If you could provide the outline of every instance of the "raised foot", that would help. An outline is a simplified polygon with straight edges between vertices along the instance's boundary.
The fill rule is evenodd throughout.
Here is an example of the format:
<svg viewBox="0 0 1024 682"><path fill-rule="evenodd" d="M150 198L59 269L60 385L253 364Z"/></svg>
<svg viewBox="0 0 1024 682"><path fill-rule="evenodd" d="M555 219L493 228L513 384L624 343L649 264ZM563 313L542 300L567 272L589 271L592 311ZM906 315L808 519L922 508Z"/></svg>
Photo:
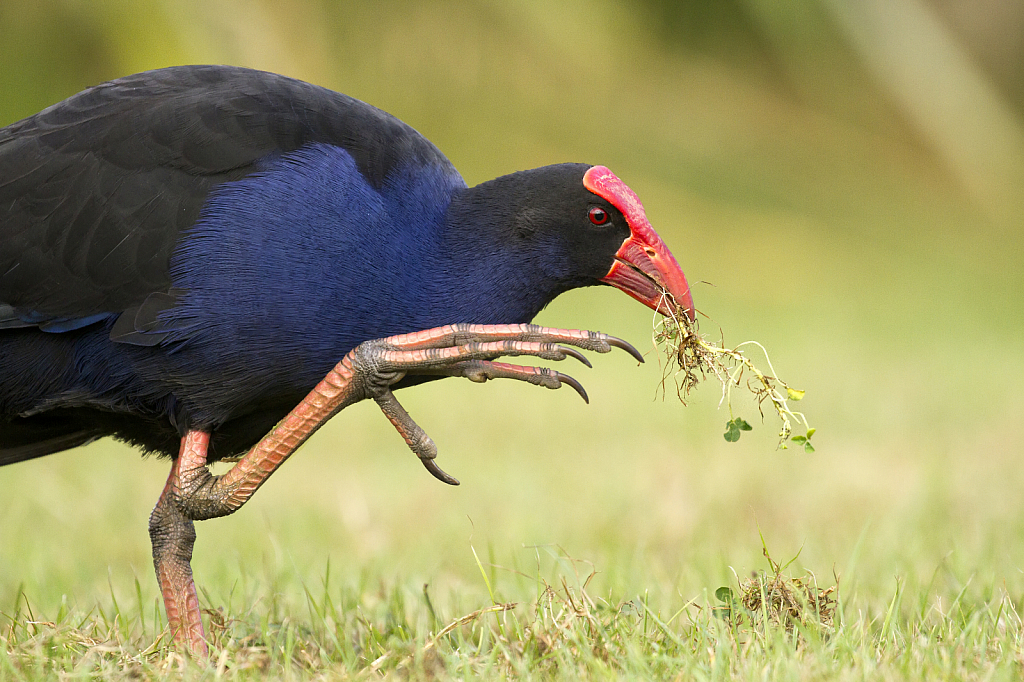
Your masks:
<svg viewBox="0 0 1024 682"><path fill-rule="evenodd" d="M362 383L367 396L373 398L427 469L435 478L451 485L459 485L458 480L443 471L436 463L437 448L433 441L415 422L395 398L389 387L408 375L461 376L480 383L497 378L514 379L553 389L569 384L588 404L589 399L581 384L570 376L547 368L515 365L494 361L502 356L532 356L557 362L571 356L590 366L589 361L572 347L603 353L618 348L625 350L642 363L643 356L628 342L599 332L547 328L532 324L510 325L480 325L458 324L365 342L351 352L341 364L347 363L355 379Z"/></svg>

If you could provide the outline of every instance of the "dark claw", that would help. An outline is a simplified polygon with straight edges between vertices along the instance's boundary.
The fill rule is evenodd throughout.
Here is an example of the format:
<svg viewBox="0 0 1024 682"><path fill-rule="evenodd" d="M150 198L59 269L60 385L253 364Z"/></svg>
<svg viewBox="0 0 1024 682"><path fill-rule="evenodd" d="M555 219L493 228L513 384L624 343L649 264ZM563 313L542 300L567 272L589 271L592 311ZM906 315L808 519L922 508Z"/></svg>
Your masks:
<svg viewBox="0 0 1024 682"><path fill-rule="evenodd" d="M455 486L461 485L459 481L442 470L433 459L422 458L421 460L426 469L437 479L447 484Z"/></svg>
<svg viewBox="0 0 1024 682"><path fill-rule="evenodd" d="M643 364L645 361L640 352L633 346L629 343L616 337L609 336L607 339L607 343L611 346L624 350L634 357L639 363Z"/></svg>
<svg viewBox="0 0 1024 682"><path fill-rule="evenodd" d="M588 359L579 351L573 348L564 346L559 346L558 349L566 355L577 359L590 369L592 365Z"/></svg>
<svg viewBox="0 0 1024 682"><path fill-rule="evenodd" d="M568 385L574 389L581 396L585 403L589 404L589 398L583 386L576 380L570 376L556 372L556 375L560 382Z"/></svg>

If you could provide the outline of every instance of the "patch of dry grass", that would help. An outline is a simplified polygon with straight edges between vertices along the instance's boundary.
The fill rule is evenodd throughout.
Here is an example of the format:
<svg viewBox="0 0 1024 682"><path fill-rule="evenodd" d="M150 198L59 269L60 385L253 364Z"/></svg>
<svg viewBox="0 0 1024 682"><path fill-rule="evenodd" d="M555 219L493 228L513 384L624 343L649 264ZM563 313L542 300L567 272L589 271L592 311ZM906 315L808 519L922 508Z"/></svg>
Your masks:
<svg viewBox="0 0 1024 682"><path fill-rule="evenodd" d="M769 628L782 628L791 633L797 629L817 628L819 633L827 636L835 632L835 619L838 600L838 576L834 585L822 588L814 574L808 572L803 576L792 577L784 572L798 557L783 565L773 560L765 544L762 551L771 571L753 571L748 579L740 580L737 575L737 590L722 586L715 593L717 599L726 605L715 608L716 612L740 630L745 629L757 636L765 637Z"/></svg>

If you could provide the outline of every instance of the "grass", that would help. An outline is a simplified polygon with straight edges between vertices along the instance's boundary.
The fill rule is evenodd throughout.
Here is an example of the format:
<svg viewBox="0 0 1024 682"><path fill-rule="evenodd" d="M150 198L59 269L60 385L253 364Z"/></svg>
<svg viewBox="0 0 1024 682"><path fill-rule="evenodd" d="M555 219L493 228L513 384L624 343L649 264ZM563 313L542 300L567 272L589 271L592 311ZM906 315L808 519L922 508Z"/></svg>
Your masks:
<svg viewBox="0 0 1024 682"><path fill-rule="evenodd" d="M921 679L932 676L961 679L1019 679L1022 662L1020 651L1024 628L1013 599L999 589L980 599L967 583L957 592L912 592L898 580L888 598L869 604L839 597L834 620L818 621L811 612L788 627L769 617L723 618L721 601L705 594L666 600L643 594L608 599L594 594L590 585L597 572L585 562L575 561L553 546L526 548L536 563L530 573L480 563L478 567L510 584L500 597L486 590L467 590L453 602L478 599L482 607L463 614L453 607L437 609L428 584L333 585L328 567L319 585L302 587L303 603L282 617L266 616L259 607L209 610L212 660L202 667L176 654L143 604L121 607L112 593L110 609L84 613L61 607L52 621L40 619L20 593L3 637L5 646L0 652L0 675L4 679L36 679L101 676L110 680L162 677L249 679L272 677L329 679L350 677L428 679L446 676L565 679L623 677L661 679ZM764 599L751 608L768 608ZM761 580L762 592L773 581Z"/></svg>

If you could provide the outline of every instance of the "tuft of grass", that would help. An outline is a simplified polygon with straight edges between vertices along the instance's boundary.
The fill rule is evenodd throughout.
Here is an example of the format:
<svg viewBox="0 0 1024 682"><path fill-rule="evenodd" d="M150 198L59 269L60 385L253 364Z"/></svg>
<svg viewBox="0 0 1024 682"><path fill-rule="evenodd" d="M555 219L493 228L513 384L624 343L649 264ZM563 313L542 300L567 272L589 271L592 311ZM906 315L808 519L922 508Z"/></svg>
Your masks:
<svg viewBox="0 0 1024 682"><path fill-rule="evenodd" d="M799 553L784 565L773 560L762 535L762 552L769 565L770 572L755 570L748 579L741 581L737 578L738 592L728 587L720 587L715 593L716 598L726 605L715 610L736 628L744 628L758 636L765 637L769 628L782 628L791 633L796 630L805 631L809 628L816 628L821 635L834 633L836 609L838 597L838 576L836 585L821 589L813 573L808 572L803 577L790 577L783 572L799 558Z"/></svg>

